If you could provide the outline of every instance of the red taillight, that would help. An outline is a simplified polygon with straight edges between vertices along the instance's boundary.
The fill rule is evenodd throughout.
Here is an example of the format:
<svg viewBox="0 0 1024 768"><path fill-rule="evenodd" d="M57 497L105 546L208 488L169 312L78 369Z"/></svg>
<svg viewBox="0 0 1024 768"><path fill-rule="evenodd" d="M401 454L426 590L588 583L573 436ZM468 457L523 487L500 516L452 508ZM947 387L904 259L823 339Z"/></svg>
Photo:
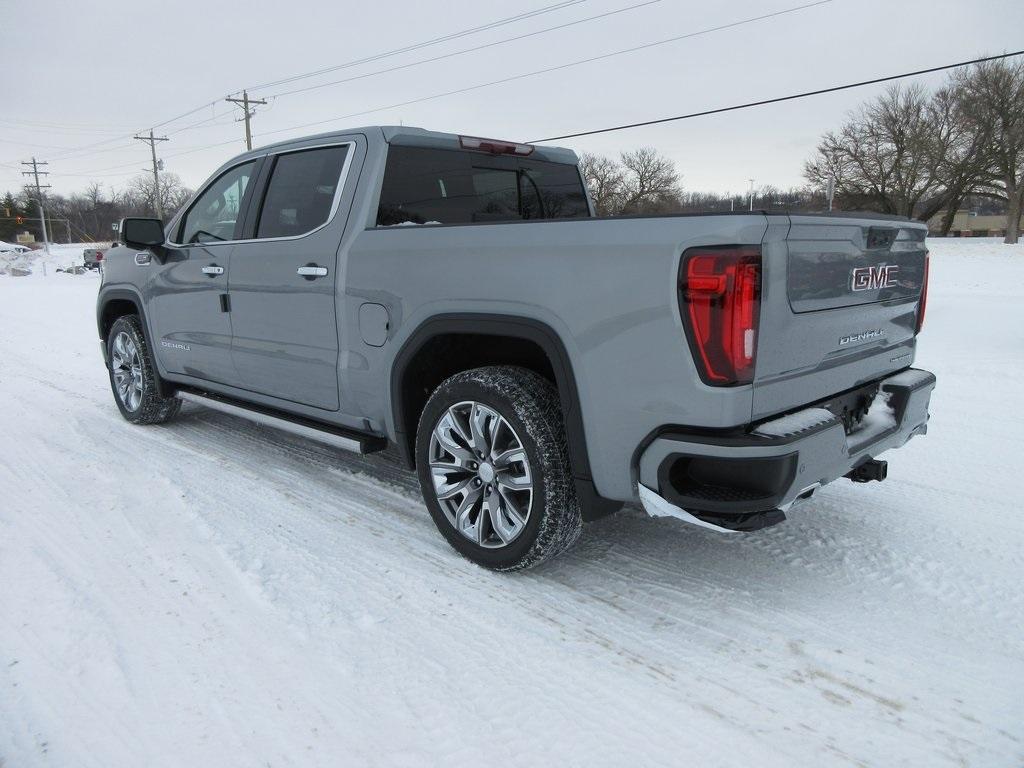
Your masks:
<svg viewBox="0 0 1024 768"><path fill-rule="evenodd" d="M701 377L708 385L725 386L749 383L753 380L760 310L761 270L761 253L758 247L731 247L719 249L693 249L684 254L680 272L680 293L687 333Z"/></svg>
<svg viewBox="0 0 1024 768"><path fill-rule="evenodd" d="M928 252L925 253L924 269L920 299L915 333L920 333L924 321L927 301L930 264L930 257Z"/></svg>
<svg viewBox="0 0 1024 768"><path fill-rule="evenodd" d="M460 136L460 146L464 149L486 152L493 154L509 154L519 156L528 156L534 152L535 147L531 145L476 137Z"/></svg>
<svg viewBox="0 0 1024 768"><path fill-rule="evenodd" d="M103 252L97 252L96 255L96 260L99 261L103 260L104 256Z"/></svg>

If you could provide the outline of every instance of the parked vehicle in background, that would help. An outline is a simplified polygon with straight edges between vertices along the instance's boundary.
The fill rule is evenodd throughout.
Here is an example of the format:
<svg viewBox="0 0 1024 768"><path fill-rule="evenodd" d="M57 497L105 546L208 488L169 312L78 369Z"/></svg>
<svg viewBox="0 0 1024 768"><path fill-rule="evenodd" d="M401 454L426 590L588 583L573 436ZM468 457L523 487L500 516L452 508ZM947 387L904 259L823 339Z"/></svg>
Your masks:
<svg viewBox="0 0 1024 768"><path fill-rule="evenodd" d="M439 530L456 550L480 565L503 570L528 567L571 546L583 523L638 500L651 512L721 531L751 531L784 521L786 510L834 479L883 480L887 465L876 457L926 431L933 374L911 368L925 309L927 271L926 226L901 218L860 215L801 215L772 212L595 218L573 151L395 127L371 127L295 140L248 152L224 164L167 226L155 219L124 219L120 232L125 245L108 252L96 309L99 333L116 404L125 418L140 425L167 421L185 399L350 450L370 452L394 445L417 471L426 504Z"/></svg>
<svg viewBox="0 0 1024 768"><path fill-rule="evenodd" d="M83 252L83 262L86 269L99 269L102 261L104 257L105 251L110 249L94 248L86 248Z"/></svg>

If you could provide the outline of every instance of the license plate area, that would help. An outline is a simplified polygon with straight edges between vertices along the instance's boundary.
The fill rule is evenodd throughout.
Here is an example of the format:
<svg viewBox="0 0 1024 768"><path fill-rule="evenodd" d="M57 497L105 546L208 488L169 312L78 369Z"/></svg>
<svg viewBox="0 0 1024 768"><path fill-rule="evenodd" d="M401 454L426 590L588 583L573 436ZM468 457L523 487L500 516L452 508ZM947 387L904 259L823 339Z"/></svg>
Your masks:
<svg viewBox="0 0 1024 768"><path fill-rule="evenodd" d="M879 383L875 382L837 394L814 406L827 409L843 422L845 433L849 435L861 424L868 412L879 390Z"/></svg>

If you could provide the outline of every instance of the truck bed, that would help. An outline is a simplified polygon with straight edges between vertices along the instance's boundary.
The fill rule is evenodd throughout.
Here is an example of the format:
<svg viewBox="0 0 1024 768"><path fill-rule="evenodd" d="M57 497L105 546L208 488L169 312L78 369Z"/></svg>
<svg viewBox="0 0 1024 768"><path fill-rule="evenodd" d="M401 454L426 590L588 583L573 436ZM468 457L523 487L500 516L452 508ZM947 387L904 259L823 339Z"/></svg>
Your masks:
<svg viewBox="0 0 1024 768"><path fill-rule="evenodd" d="M426 318L441 314L475 312L529 318L552 330L572 359L588 452L598 491L606 498L624 500L635 498L632 464L635 450L668 425L722 430L738 428L910 366L920 279L913 271L924 262L924 225L874 218L810 217L756 213L583 219L433 226L378 227L359 232L351 248L346 275L349 294L380 302L379 286L385 285L402 298L400 317L392 318L393 343L352 360L346 374L352 384L342 409L371 415L371 421L388 422L374 388L414 329ZM763 249L763 292L754 383L725 388L709 386L702 381L687 341L680 309L679 270L682 254L693 247L726 244L757 246ZM841 271L893 259L906 268L907 285L866 291L847 304L840 296ZM832 271L820 287L807 279L807 268L817 263ZM887 249L866 247L880 229L893 238ZM842 337L879 329L881 335L841 344ZM352 313L345 321L355 328L359 318Z"/></svg>

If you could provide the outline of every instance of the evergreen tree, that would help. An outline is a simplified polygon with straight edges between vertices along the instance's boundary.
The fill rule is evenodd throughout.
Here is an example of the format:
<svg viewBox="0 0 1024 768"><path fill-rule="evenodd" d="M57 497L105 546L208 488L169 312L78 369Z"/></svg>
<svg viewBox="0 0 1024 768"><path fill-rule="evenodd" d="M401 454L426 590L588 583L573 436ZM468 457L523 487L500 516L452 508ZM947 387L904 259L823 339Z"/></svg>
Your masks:
<svg viewBox="0 0 1024 768"><path fill-rule="evenodd" d="M17 233L24 230L24 224L18 225L16 218L24 215L23 205L8 191L0 201L0 240L14 244Z"/></svg>
<svg viewBox="0 0 1024 768"><path fill-rule="evenodd" d="M27 231L33 234L36 242L42 243L42 233L40 207L37 201L33 198L27 196L22 206L22 213L24 220L23 224L17 227L17 232L21 233Z"/></svg>

